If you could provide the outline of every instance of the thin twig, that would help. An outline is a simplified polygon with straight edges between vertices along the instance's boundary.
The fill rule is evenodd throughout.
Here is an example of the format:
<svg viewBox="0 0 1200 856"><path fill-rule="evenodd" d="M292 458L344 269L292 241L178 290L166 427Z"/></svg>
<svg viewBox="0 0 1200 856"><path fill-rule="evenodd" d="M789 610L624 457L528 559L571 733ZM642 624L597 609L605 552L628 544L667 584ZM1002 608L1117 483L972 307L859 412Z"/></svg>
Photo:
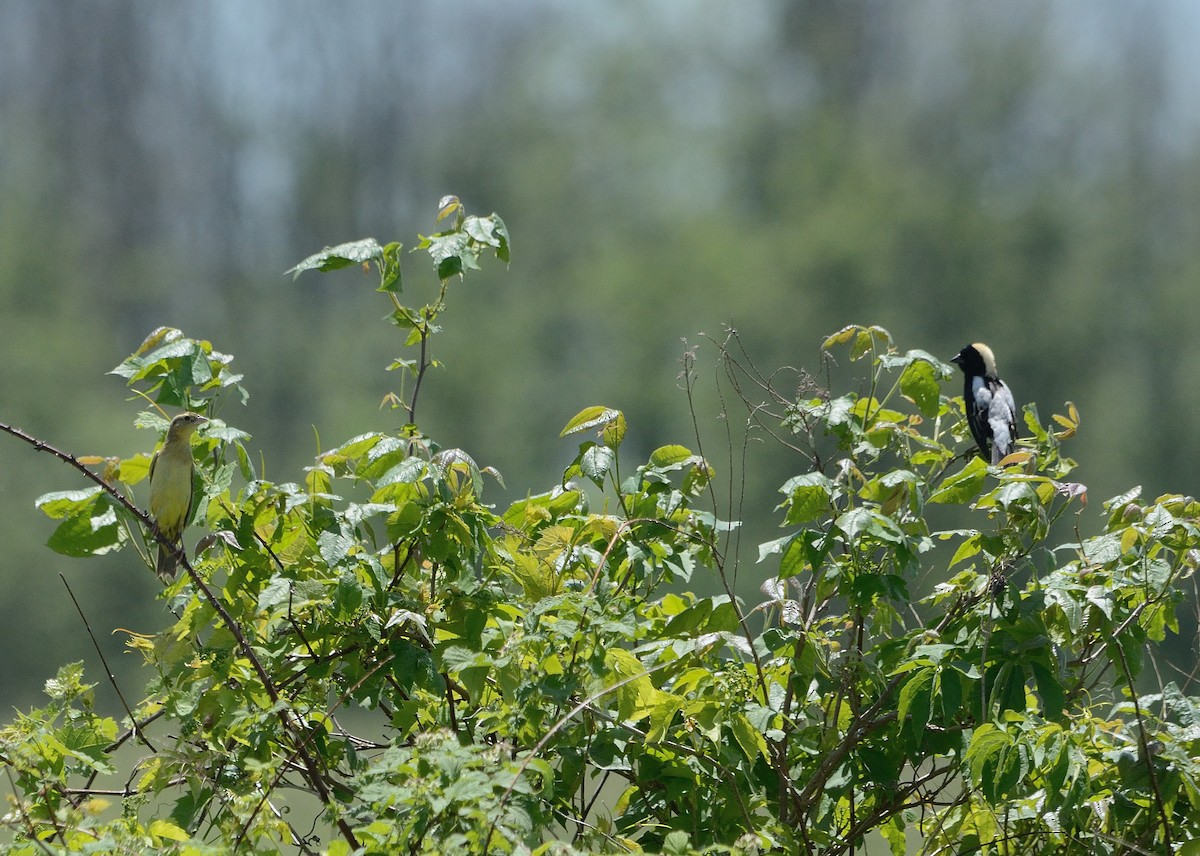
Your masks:
<svg viewBox="0 0 1200 856"><path fill-rule="evenodd" d="M213 608L258 676L273 705L280 701L277 688L238 624L191 564L182 547L164 536L148 513L138 508L114 487L84 465L78 459L19 429L0 422L1 430L32 445L36 451L43 451L56 457L76 469L88 479L98 485L120 505L148 527L159 544L173 551L179 566L183 567L203 599ZM323 776L315 760L305 751L300 754L305 768L306 777L321 801L331 812L336 810L337 806L323 780ZM360 845L350 826L339 817L334 821L345 840L354 850ZM290 733L293 727L287 711L281 708L277 713L285 733Z"/></svg>
<svg viewBox="0 0 1200 856"><path fill-rule="evenodd" d="M87 619L64 575L60 573L59 576L65 587L81 619L104 668L107 677L128 717L136 737L153 753L157 754L158 750L153 746L145 735L137 727L136 720L132 711L118 685L115 677L94 635Z"/></svg>

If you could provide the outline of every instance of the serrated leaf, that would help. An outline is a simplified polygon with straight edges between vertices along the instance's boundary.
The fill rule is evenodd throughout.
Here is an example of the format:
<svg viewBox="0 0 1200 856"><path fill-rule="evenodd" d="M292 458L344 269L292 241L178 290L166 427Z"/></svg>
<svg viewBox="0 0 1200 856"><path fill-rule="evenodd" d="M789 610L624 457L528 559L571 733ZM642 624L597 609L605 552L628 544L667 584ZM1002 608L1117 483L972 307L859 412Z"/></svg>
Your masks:
<svg viewBox="0 0 1200 856"><path fill-rule="evenodd" d="M153 456L143 453L139 453L131 458L122 460L119 464L118 477L120 481L128 485L136 485L148 477L150 463Z"/></svg>
<svg viewBox="0 0 1200 856"><path fill-rule="evenodd" d="M439 233L426 237L422 235L422 242L417 249L425 249L438 267L439 278L445 279L455 274L461 274L465 265L469 267L473 257L469 250L470 237L464 232L455 230L449 232Z"/></svg>
<svg viewBox="0 0 1200 856"><path fill-rule="evenodd" d="M470 238L477 242L497 249L501 242L500 238L496 233L496 216L482 217L472 215L465 218L462 228Z"/></svg>
<svg viewBox="0 0 1200 856"><path fill-rule="evenodd" d="M873 340L869 332L865 330L860 330L856 335L851 350L850 360L855 361L859 359L872 351L873 344Z"/></svg>
<svg viewBox="0 0 1200 856"><path fill-rule="evenodd" d="M828 350L833 346L853 342L851 353L851 360L857 360L872 350L872 343L877 341L886 348L891 346L892 342L890 334L883 328L876 326L865 327L861 325L848 325L825 339L821 346L822 350Z"/></svg>

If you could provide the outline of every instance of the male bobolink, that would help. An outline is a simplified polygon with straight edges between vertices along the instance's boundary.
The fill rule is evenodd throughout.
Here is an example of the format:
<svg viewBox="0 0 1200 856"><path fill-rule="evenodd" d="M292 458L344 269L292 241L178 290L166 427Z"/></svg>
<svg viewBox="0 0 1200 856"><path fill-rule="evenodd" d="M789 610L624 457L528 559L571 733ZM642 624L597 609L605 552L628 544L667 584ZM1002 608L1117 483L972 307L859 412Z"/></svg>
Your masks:
<svg viewBox="0 0 1200 856"><path fill-rule="evenodd" d="M984 459L995 464L1014 451L1017 438L1017 412L1015 402L1009 387L998 377L993 353L987 345L977 342L964 347L952 360L962 371L965 377L963 398L970 430Z"/></svg>
<svg viewBox="0 0 1200 856"><path fill-rule="evenodd" d="M174 417L169 427L165 443L152 459L149 472L150 488L150 512L161 534L173 544L179 544L191 510L194 465L191 447L191 435L198 426L208 421L206 417L192 412L185 412ZM168 582L175 576L176 564L174 552L160 542L157 561L157 573L164 582Z"/></svg>

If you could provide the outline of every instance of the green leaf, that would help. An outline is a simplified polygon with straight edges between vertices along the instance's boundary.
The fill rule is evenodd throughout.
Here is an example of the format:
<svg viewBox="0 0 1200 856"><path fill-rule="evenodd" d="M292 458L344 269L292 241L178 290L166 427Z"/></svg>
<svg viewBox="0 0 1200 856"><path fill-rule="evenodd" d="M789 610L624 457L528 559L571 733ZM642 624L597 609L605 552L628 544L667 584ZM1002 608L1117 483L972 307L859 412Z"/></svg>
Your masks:
<svg viewBox="0 0 1200 856"><path fill-rule="evenodd" d="M955 553L948 566L952 568L961 562L971 558L978 554L981 549L981 536L976 532L963 541Z"/></svg>
<svg viewBox="0 0 1200 856"><path fill-rule="evenodd" d="M687 834L682 831L677 830L668 833L663 841L662 850L663 856L688 856L693 852L690 845L690 840Z"/></svg>
<svg viewBox="0 0 1200 856"><path fill-rule="evenodd" d="M381 293L398 293L402 291L402 275L400 259L403 246L397 242L391 242L383 248L382 260L379 264L381 269L381 281L376 290Z"/></svg>
<svg viewBox="0 0 1200 856"><path fill-rule="evenodd" d="M904 819L898 816L892 816L885 821L879 829L880 834L888 844L891 856L905 856L907 849Z"/></svg>
<svg viewBox="0 0 1200 856"><path fill-rule="evenodd" d="M618 412L616 418L606 424L599 435L602 443L610 448L615 449L619 448L626 434L626 420L622 413Z"/></svg>
<svg viewBox="0 0 1200 856"><path fill-rule="evenodd" d="M962 704L962 696L964 679L959 671L953 668L941 668L938 672L935 684L935 691L941 702L943 721L946 725L954 722L959 714Z"/></svg>
<svg viewBox="0 0 1200 856"><path fill-rule="evenodd" d="M849 325L829 336L824 340L821 346L821 350L828 350L834 346L848 342L856 335L859 328L855 325Z"/></svg>
<svg viewBox="0 0 1200 856"><path fill-rule="evenodd" d="M499 259L507 264L510 260L509 234L505 225L498 215L494 214L485 217L472 215L463 217L456 228L428 236L422 236L419 244L414 251L423 249L427 251L435 263L440 279L445 280L455 275L461 276L468 269L479 269L479 256L486 250L492 250Z"/></svg>
<svg viewBox="0 0 1200 856"><path fill-rule="evenodd" d="M1178 850L1179 856L1200 856L1200 838L1197 838L1190 841L1183 843L1179 851Z"/></svg>
<svg viewBox="0 0 1200 856"><path fill-rule="evenodd" d="M780 507L786 506L785 525L798 525L818 518L826 513L829 509L834 487L833 483L822 473L813 472L789 479L780 490L789 497Z"/></svg>
<svg viewBox="0 0 1200 856"><path fill-rule="evenodd" d="M505 255L500 257L507 262L507 249L508 235L505 225L495 213L487 217L483 217L472 215L465 218L463 222L462 228L473 241L500 250L503 246Z"/></svg>
<svg viewBox="0 0 1200 856"><path fill-rule="evenodd" d="M35 505L51 518L62 520L48 540L46 545L56 552L76 558L101 555L121 547L127 539L127 530L120 524L115 505L107 493L98 487L77 491L59 492L46 494L36 500Z"/></svg>
<svg viewBox="0 0 1200 856"><path fill-rule="evenodd" d="M678 696L665 693L661 693L649 714L647 728L646 743L653 744L660 742L666 738L671 724L676 714L683 708L684 700Z"/></svg>
<svg viewBox="0 0 1200 856"><path fill-rule="evenodd" d="M454 231L423 237L419 249L426 249L436 265L438 278L444 280L456 275L462 275L465 268L478 268L474 261L475 257L470 251L470 238L465 232Z"/></svg>
<svg viewBox="0 0 1200 856"><path fill-rule="evenodd" d="M666 445L658 448L650 454L649 463L653 466L660 469L666 469L692 460L694 456L690 450L680 445Z"/></svg>
<svg viewBox="0 0 1200 856"><path fill-rule="evenodd" d="M965 757L973 780L980 785L984 780L984 771L986 766L993 766L999 761L1001 754L1011 745L1011 738L994 724L985 722L978 727L972 735Z"/></svg>
<svg viewBox="0 0 1200 856"><path fill-rule="evenodd" d="M294 279L305 271L314 270L325 272L357 264L361 264L382 259L384 255L383 247L373 238L366 238L330 247L310 256L285 272L292 274Z"/></svg>
<svg viewBox="0 0 1200 856"><path fill-rule="evenodd" d="M78 514L82 508L88 507L103 490L99 486L80 490L55 492L45 494L35 499L35 506L52 519L61 519L70 515Z"/></svg>
<svg viewBox="0 0 1200 856"><path fill-rule="evenodd" d="M583 475L599 486L603 487L603 483L616 461L616 454L610 447L593 444L580 455L580 469Z"/></svg>
<svg viewBox="0 0 1200 856"><path fill-rule="evenodd" d="M1054 673L1044 664L1034 660L1031 665L1037 686L1037 691L1042 700L1044 717L1049 720L1056 721L1061 717L1066 706L1066 698L1064 689Z"/></svg>
<svg viewBox="0 0 1200 856"><path fill-rule="evenodd" d="M244 403L249 394L240 384L241 376L228 370L233 357L215 351L208 341L189 339L178 329L159 327L144 340L137 351L110 372L125 378L128 386L134 387L143 382L148 393L154 393L154 401L161 405L200 409L214 390L233 389ZM157 415L139 414L138 427L152 426L157 430L164 430L168 421Z"/></svg>
<svg viewBox="0 0 1200 856"><path fill-rule="evenodd" d="M780 560L778 575L779 579L786 579L795 576L803 571L808 566L809 552L808 545L804 537L793 540L786 548Z"/></svg>
<svg viewBox="0 0 1200 856"><path fill-rule="evenodd" d="M873 326L849 325L826 339L822 344L822 350L829 350L832 346L852 342L851 355L851 360L857 360L871 352L876 345L882 350L886 350L892 346L892 339L889 333L881 327Z"/></svg>
<svg viewBox="0 0 1200 856"><path fill-rule="evenodd" d="M974 499L981 491L987 475L987 464L980 458L976 456L971 459L961 472L947 479L937 491L930 497L929 502L943 504L964 504Z"/></svg>
<svg viewBox="0 0 1200 856"><path fill-rule="evenodd" d="M655 689L642 664L632 653L622 649L613 648L604 653L604 663L609 672L605 676L605 685L616 688L612 691L618 702L619 715L623 719L637 721L649 715L667 694Z"/></svg>
<svg viewBox="0 0 1200 856"><path fill-rule="evenodd" d="M940 388L934 366L924 360L913 360L901 374L900 387L902 393L914 401L921 412L927 417L932 418L937 415L940 404Z"/></svg>
<svg viewBox="0 0 1200 856"><path fill-rule="evenodd" d="M931 689L936 670L932 667L922 667L914 672L903 685L899 697L897 715L904 727L910 729L918 741L927 723L931 708Z"/></svg>
<svg viewBox="0 0 1200 856"><path fill-rule="evenodd" d="M164 839L172 841L183 842L188 841L190 837L184 830L169 822L160 819L152 821L148 830L150 835L156 839Z"/></svg>
<svg viewBox="0 0 1200 856"><path fill-rule="evenodd" d="M891 519L868 508L857 507L837 517L834 525L842 532L848 541L852 541L864 535L868 535L882 541L899 544L904 542L905 536Z"/></svg>
<svg viewBox="0 0 1200 856"><path fill-rule="evenodd" d="M622 416L621 411L601 406L593 406L584 409L574 416L561 431L559 436L564 437L568 435L611 424Z"/></svg>
<svg viewBox="0 0 1200 856"><path fill-rule="evenodd" d="M750 761L756 761L759 756L767 758L768 748L763 736L749 721L742 712L735 712L730 720L729 724L734 737L743 752Z"/></svg>
<svg viewBox="0 0 1200 856"><path fill-rule="evenodd" d="M713 604L712 599L705 598L699 601L693 605L675 615L661 633L665 637L686 637L695 635L707 621L711 614Z"/></svg>
<svg viewBox="0 0 1200 856"><path fill-rule="evenodd" d="M58 526L47 541L47 546L59 554L76 557L98 556L120 548L127 539L126 531L119 523L114 510L110 504L104 509L93 515L81 515L69 517Z"/></svg>

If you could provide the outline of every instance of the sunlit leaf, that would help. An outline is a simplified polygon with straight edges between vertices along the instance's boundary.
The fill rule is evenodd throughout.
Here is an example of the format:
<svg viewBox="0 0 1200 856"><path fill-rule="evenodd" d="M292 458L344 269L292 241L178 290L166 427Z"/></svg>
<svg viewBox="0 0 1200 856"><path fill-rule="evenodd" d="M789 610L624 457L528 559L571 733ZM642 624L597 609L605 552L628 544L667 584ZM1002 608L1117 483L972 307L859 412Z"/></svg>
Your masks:
<svg viewBox="0 0 1200 856"><path fill-rule="evenodd" d="M987 477L987 466L982 459L974 456L962 470L944 481L939 489L932 494L929 500L931 503L952 504L965 504L979 495Z"/></svg>
<svg viewBox="0 0 1200 856"><path fill-rule="evenodd" d="M601 406L593 406L584 409L574 416L560 432L560 437L607 425L617 420L621 415L621 411Z"/></svg>
<svg viewBox="0 0 1200 856"><path fill-rule="evenodd" d="M940 385L933 365L923 360L913 360L901 374L900 383L901 392L915 402L922 413L931 418L937 415L940 404Z"/></svg>
<svg viewBox="0 0 1200 856"><path fill-rule="evenodd" d="M366 238L330 247L310 256L285 272L297 277L302 273L311 270L326 272L356 264L361 264L381 259L383 255L383 247L373 238Z"/></svg>

